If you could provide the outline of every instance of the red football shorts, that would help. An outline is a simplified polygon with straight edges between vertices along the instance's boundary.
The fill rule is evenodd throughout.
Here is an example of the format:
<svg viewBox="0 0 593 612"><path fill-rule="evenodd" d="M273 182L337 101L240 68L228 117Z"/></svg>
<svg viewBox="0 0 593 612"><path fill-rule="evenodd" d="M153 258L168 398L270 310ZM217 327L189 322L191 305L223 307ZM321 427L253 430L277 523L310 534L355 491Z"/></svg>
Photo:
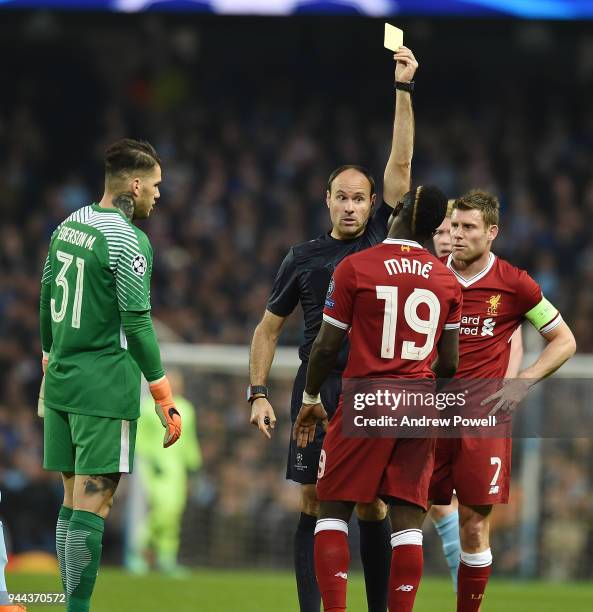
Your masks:
<svg viewBox="0 0 593 612"><path fill-rule="evenodd" d="M511 438L457 438L455 439L439 439L436 446L435 467L430 485L429 498L434 504L449 505L454 489L460 503L466 505L487 505L508 503L510 483L512 442Z"/></svg>
<svg viewBox="0 0 593 612"><path fill-rule="evenodd" d="M434 464L435 439L415 438L387 439L373 438L347 438L342 435L342 406L340 405L330 422L324 441L319 464L317 487L318 498L322 501L339 501L372 502L378 497L387 496L404 500L426 509L428 504L428 491Z"/></svg>

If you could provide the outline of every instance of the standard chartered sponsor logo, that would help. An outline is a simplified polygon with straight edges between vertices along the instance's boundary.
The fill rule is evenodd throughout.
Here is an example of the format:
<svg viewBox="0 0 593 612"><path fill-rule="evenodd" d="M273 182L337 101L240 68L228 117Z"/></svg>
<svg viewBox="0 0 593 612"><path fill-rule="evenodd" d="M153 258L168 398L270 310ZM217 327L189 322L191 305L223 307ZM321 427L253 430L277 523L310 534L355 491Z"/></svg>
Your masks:
<svg viewBox="0 0 593 612"><path fill-rule="evenodd" d="M488 318L483 321L483 324L481 332L481 336L493 336L494 334L494 328L496 324L496 321L491 318Z"/></svg>
<svg viewBox="0 0 593 612"><path fill-rule="evenodd" d="M489 336L494 336L494 329L497 321L491 317L481 320L481 316L463 316L461 320L460 335L471 336L477 336L480 330L480 337Z"/></svg>

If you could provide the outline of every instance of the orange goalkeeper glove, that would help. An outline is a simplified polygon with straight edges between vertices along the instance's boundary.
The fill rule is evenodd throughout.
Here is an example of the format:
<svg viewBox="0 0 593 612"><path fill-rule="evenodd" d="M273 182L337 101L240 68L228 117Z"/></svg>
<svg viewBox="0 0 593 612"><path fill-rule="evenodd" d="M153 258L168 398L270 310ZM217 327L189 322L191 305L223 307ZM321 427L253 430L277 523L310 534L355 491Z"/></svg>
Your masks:
<svg viewBox="0 0 593 612"><path fill-rule="evenodd" d="M181 416L177 409L175 408L170 384L166 376L148 385L155 402L155 411L165 429L165 433L163 443L164 449L175 443L180 438L182 426Z"/></svg>

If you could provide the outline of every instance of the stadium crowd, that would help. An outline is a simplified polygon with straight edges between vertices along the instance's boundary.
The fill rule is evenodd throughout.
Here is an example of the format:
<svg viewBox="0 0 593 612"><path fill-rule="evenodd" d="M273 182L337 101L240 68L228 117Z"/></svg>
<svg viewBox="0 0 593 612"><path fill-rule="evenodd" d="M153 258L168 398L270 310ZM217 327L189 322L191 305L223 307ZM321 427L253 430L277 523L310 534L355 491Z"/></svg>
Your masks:
<svg viewBox="0 0 593 612"><path fill-rule="evenodd" d="M289 245L317 236L329 227L324 198L327 175L340 163L363 163L381 178L391 136L391 72L382 48L342 48L331 35L323 40L323 22L255 24L256 35L241 32L247 22L229 22L229 36L238 36L231 50L217 37L224 25L212 19L202 28L151 17L134 30L131 23L99 22L75 28L75 20L34 13L2 25L0 48L8 64L6 80L14 85L0 99L0 485L3 517L15 551L53 548L54 516L37 510L59 505L59 482L41 469L42 435L35 409L41 369L38 324L39 278L51 231L70 212L101 197L101 156L106 145L125 135L150 139L163 158L162 196L151 219L143 225L155 252L152 299L154 317L176 337L187 342L247 344L262 313L277 268ZM451 62L434 42L440 28L421 22L409 25L420 67L415 98L417 126L413 181L437 183L450 197L478 186L499 194L503 213L495 252L529 271L572 326L581 353L593 353L593 114L593 40L577 33L556 58L557 42L570 34L530 26L512 31L511 62L500 62L493 33L481 39L450 35ZM195 536L184 543L183 557L192 563L287 563L290 534L282 524L297 508L297 492L283 478L288 429L289 384L277 383L272 396L281 421L271 444L263 444L248 425L248 407L243 400L246 379L193 376L187 393L196 402L204 465L184 522ZM544 463L541 543L543 576L582 577L593 569L592 439L550 445ZM504 569L514 571L518 563L512 535L519 522L513 505L500 518L500 537L507 540ZM297 312L288 323L281 340L290 346L300 343L301 322ZM480 44L485 58L481 66L464 66L460 55ZM234 530L247 533L239 554L224 533L232 516ZM375 22L363 22L364 35L378 37ZM270 58L269 46L295 47ZM352 22L344 22L347 37L357 32ZM253 520L265 511L266 523ZM256 554L248 542L260 541Z"/></svg>

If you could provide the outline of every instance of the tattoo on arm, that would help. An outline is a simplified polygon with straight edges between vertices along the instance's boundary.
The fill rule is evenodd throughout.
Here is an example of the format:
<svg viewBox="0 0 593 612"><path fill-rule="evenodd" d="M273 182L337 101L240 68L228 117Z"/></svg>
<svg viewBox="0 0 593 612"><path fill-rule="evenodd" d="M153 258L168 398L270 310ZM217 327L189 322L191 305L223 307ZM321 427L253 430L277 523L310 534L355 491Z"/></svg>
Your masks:
<svg viewBox="0 0 593 612"><path fill-rule="evenodd" d="M113 205L124 213L125 216L130 220L132 220L134 212L134 201L133 196L129 193L121 193L114 197L113 201Z"/></svg>
<svg viewBox="0 0 593 612"><path fill-rule="evenodd" d="M96 475L88 476L84 481L84 489L86 495L93 495L97 494L104 495L109 492L110 496L114 494L120 479L120 474L116 473L115 474L103 475Z"/></svg>

